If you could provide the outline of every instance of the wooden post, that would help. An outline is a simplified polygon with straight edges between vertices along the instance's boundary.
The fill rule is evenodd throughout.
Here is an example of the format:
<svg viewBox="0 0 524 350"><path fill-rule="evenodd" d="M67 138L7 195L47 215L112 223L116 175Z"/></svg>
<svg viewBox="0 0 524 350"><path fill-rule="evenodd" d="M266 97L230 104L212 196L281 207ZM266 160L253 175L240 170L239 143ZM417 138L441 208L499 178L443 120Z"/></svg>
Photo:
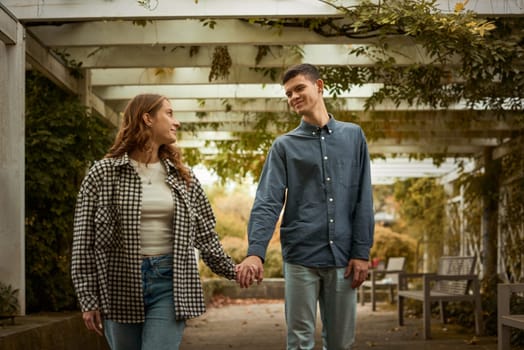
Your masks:
<svg viewBox="0 0 524 350"><path fill-rule="evenodd" d="M0 213L0 281L18 290L18 299L20 307L20 314L25 314L25 194L24 187L25 181L25 29L4 7L0 6L0 189L0 202L2 206Z"/></svg>
<svg viewBox="0 0 524 350"><path fill-rule="evenodd" d="M497 273L497 241L498 219L498 202L500 182L501 167L500 160L493 159L493 149L488 147L484 149L484 168L483 195L482 222L481 226L482 234L482 242L483 246L482 253L483 276L495 276Z"/></svg>

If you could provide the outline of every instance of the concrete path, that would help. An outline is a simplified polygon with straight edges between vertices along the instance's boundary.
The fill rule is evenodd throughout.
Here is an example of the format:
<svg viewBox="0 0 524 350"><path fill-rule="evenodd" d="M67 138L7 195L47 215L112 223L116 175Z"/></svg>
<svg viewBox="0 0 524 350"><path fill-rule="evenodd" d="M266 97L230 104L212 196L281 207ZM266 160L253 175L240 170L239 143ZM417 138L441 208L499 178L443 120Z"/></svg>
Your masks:
<svg viewBox="0 0 524 350"><path fill-rule="evenodd" d="M270 302L261 300L256 304L248 300L227 301L222 304L209 308L205 315L188 322L180 350L229 350L233 349L250 350L262 350L285 349L285 335L286 331L284 315L284 306L282 301L274 300ZM362 350L366 349L379 350L436 350L440 349L453 350L497 350L496 337L475 337L472 329L464 330L456 326L450 326L445 328L435 319L432 325L432 340L424 341L421 335L422 321L418 319L407 319L405 327L397 327L396 310L386 305L381 308L376 312L372 312L369 303L358 308L358 320L356 342L352 350ZM317 345L314 350L321 350L319 329L317 329Z"/></svg>

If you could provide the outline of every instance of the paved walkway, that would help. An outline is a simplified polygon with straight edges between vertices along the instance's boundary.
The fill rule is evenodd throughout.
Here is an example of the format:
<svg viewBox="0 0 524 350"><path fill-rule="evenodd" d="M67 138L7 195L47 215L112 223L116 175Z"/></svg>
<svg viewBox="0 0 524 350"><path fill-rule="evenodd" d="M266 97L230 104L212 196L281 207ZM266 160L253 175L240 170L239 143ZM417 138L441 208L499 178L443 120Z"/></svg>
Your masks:
<svg viewBox="0 0 524 350"><path fill-rule="evenodd" d="M233 300L217 307L210 307L205 315L188 322L180 350L229 350L233 349L250 350L274 350L285 349L285 333L284 306L282 301L275 300L263 303L255 303L244 300L237 301ZM405 327L397 327L396 309L385 305L376 312L371 312L370 303L358 308L358 320L356 342L352 350L372 349L377 350L436 350L440 349L453 350L497 350L496 337L475 337L472 329L464 330L456 326L450 326L445 328L435 319L432 325L432 340L424 341L421 334L422 323L421 319L407 319ZM317 328L317 345L315 350L320 350L320 332Z"/></svg>

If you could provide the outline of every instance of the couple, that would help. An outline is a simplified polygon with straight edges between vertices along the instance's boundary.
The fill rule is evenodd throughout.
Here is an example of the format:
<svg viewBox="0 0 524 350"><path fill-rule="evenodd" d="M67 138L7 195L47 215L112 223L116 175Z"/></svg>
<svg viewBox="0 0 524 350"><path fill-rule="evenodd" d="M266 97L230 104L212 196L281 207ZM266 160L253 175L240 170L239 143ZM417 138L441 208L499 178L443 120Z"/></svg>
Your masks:
<svg viewBox="0 0 524 350"><path fill-rule="evenodd" d="M112 350L178 349L187 319L201 315L205 310L194 248L198 249L203 260L214 272L229 279L236 279L241 287L249 287L255 280L262 281L265 252L281 210L286 205L280 232L284 265L286 317L288 330L287 349L313 349L317 301L320 306L325 350L350 349L354 338L357 288L367 277L369 251L373 240L373 213L369 158L365 137L359 126L336 121L327 111L322 96L324 85L316 68L308 64L300 64L287 70L282 80L289 105L303 118L296 129L276 139L266 159L248 226L249 247L247 257L237 266L224 251L214 230L215 220L211 207L197 177L182 163L179 150L174 145L180 123L175 119L171 105L165 97L156 95L137 95L126 107L121 127L107 155L92 166L83 182L78 196L74 226L72 277L87 328L105 336Z"/></svg>

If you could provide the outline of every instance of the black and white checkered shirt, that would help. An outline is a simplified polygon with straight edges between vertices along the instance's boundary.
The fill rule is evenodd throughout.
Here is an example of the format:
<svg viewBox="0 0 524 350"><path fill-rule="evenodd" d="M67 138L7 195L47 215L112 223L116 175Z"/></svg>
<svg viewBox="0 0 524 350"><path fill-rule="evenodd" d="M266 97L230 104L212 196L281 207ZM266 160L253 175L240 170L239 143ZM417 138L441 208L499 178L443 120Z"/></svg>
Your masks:
<svg viewBox="0 0 524 350"><path fill-rule="evenodd" d="M142 190L140 178L131 164L127 155L118 158L109 158L98 161L90 169L82 184L77 200L74 223L74 233L72 263L72 278L82 311L99 310L105 318L124 323L144 322L144 309L141 276L140 229ZM200 184L192 172L192 182L189 189L171 161L165 159L164 164L167 170L167 182L171 190L174 202L173 237L173 268L174 306L177 319L187 319L201 315L205 310L201 283L194 248L198 249L203 260L214 272L230 279L235 279L234 262L224 251L215 231L215 219L212 209Z"/></svg>

